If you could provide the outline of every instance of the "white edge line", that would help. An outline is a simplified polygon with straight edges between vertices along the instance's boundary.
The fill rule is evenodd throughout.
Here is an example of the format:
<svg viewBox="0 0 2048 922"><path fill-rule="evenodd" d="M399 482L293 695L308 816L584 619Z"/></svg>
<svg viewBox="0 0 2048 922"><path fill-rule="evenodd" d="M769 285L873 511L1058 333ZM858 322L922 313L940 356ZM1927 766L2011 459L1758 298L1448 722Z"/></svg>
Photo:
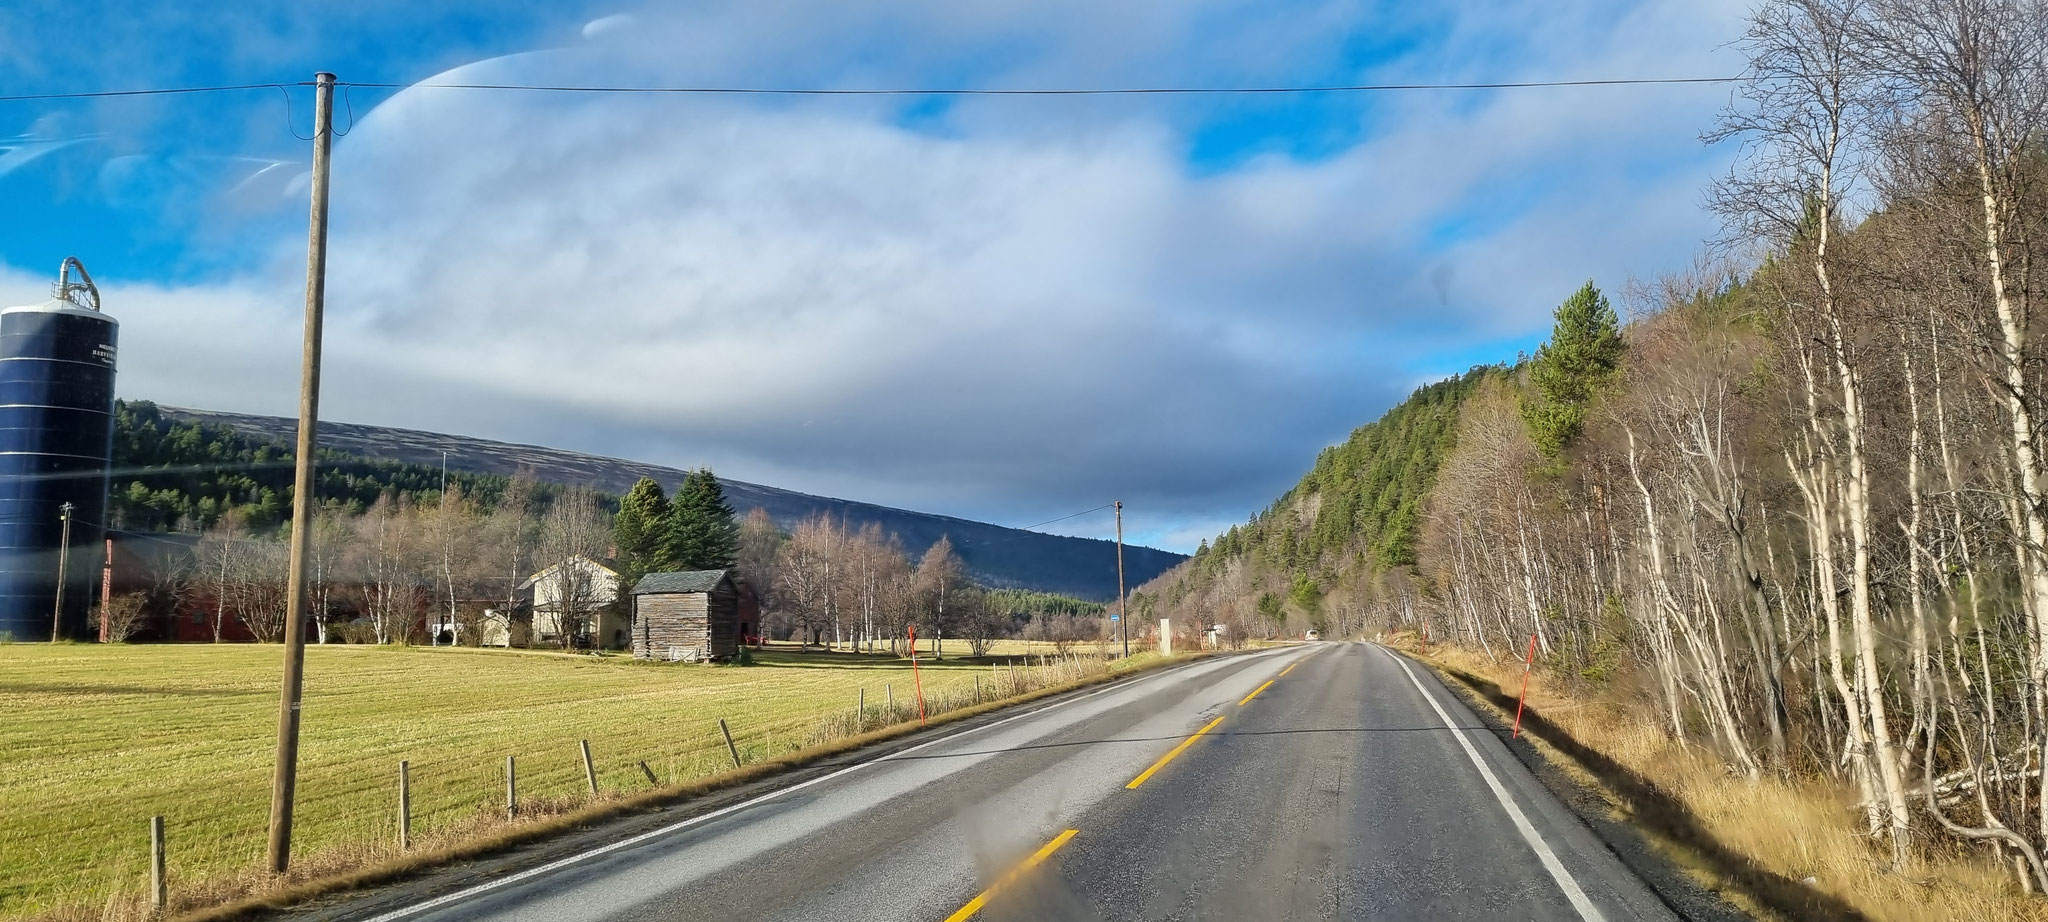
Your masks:
<svg viewBox="0 0 2048 922"><path fill-rule="evenodd" d="M1582 919L1586 922L1604 922L1604 918L1572 876L1520 809L1463 732L1417 678L1405 659L1381 647L1383 653L1393 659L1421 695L1444 723L1470 760L1478 769L1492 792L1521 834Z"/></svg>
<svg viewBox="0 0 2048 922"><path fill-rule="evenodd" d="M1130 688L1113 682L1107 687L954 733L843 768L815 778L779 789L662 827L438 897L371 917L363 922L391 922L480 895L493 890L679 831L923 749L1082 701L1099 695ZM1176 671L1175 669L1152 673L1156 677ZM1269 655L1265 650L1250 656Z"/></svg>

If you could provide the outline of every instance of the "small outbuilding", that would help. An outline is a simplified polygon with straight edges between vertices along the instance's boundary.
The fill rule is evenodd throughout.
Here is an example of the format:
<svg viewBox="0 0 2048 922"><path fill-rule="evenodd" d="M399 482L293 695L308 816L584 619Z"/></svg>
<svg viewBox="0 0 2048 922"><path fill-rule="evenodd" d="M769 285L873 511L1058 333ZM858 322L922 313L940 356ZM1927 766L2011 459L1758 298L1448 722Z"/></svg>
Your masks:
<svg viewBox="0 0 2048 922"><path fill-rule="evenodd" d="M680 661L726 660L737 655L743 637L757 631L758 605L751 590L733 569L648 573L632 588L631 645L635 658Z"/></svg>

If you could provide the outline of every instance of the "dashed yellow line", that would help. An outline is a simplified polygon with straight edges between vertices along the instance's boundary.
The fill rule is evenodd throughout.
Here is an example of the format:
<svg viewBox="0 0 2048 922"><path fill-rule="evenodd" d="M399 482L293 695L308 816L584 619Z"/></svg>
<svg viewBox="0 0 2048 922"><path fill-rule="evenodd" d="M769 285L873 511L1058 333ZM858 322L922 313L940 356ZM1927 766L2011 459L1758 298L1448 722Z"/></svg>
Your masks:
<svg viewBox="0 0 2048 922"><path fill-rule="evenodd" d="M1219 716L1166 754L1126 785L1127 789L1136 789L1167 764L1179 755L1198 739L1209 732L1222 721L1223 717Z"/></svg>
<svg viewBox="0 0 2048 922"><path fill-rule="evenodd" d="M1201 737L1209 732L1222 721L1224 717L1218 716L1163 756L1126 785L1127 789L1136 789ZM1286 668L1272 680L1268 680L1238 702L1240 707L1245 705L1298 665L1298 661Z"/></svg>
<svg viewBox="0 0 2048 922"><path fill-rule="evenodd" d="M1026 873L1041 864L1078 833L1077 829L1066 829L1014 868L1007 872L993 884L948 917L944 922L964 922L980 911L992 896L1002 889L1013 884Z"/></svg>

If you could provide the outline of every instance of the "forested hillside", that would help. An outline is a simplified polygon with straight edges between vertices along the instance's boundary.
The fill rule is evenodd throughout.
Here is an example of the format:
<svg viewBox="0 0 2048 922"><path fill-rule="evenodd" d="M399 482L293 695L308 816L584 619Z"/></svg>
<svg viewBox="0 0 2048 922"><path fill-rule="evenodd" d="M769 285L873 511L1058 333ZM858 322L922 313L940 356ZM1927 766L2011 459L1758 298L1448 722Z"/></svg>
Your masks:
<svg viewBox="0 0 2048 922"><path fill-rule="evenodd" d="M1414 564L1423 505L1438 469L1454 445L1460 407L1482 384L1508 374L1500 366L1482 366L1457 377L1424 386L1377 421L1360 427L1344 442L1321 451L1312 468L1297 485L1242 526L1234 526L1211 543L1204 542L1193 559L1141 593L1133 607L1147 606L1161 596L1170 610L1205 608L1207 621L1236 622L1237 633L1299 632L1309 626L1330 626L1332 613L1355 615L1357 610L1340 599L1326 604L1325 596L1355 574Z"/></svg>
<svg viewBox="0 0 2048 922"><path fill-rule="evenodd" d="M720 478L731 504L742 513L761 507L784 532L793 532L801 523L824 515L854 532L872 523L913 549L928 547L942 538L951 542L975 579L993 587L1027 588L1107 601L1117 592L1115 544L1108 541L1035 532L953 517L803 493L778 487ZM507 477L523 474L544 485L591 488L605 498L624 494L643 478L672 487L683 480L687 471L649 463L457 435L338 422L322 422L321 444L353 457L438 474L444 453L450 470L474 474L486 501ZM202 424L210 433L228 429L258 444L290 445L296 422L288 418L166 407L162 414L179 422ZM1134 586L1185 559L1184 555L1135 545L1126 547L1124 563Z"/></svg>
<svg viewBox="0 0 2048 922"><path fill-rule="evenodd" d="M1564 297L1545 348L1511 372L1485 369L1425 390L1323 457L1295 491L1144 591L1176 619L1230 621L1251 632L1407 630L1505 661L1534 641L1541 667L1651 715L1681 751L1708 751L1739 778L1828 779L1826 799L1852 789L1859 821L1894 873L1967 842L2040 892L2048 815L2048 450L2043 258L2048 256L2048 71L2040 67L2048 26L2038 4L1780 1L1759 8L1743 46L1752 69L1717 136L1743 144L1739 167L1711 193L1739 259L1628 286L1629 325L1593 286Z"/></svg>
<svg viewBox="0 0 2048 922"><path fill-rule="evenodd" d="M271 439L248 436L228 427L172 417L147 400L116 402L109 524L117 528L147 531L196 531L209 528L232 510L251 528L268 528L288 520L294 472L291 449ZM440 467L371 459L344 452L323 450L317 467L316 494L319 501L359 513L369 508L382 493L391 492L409 502L437 497L443 487ZM503 493L508 477L450 470L448 483L487 506Z"/></svg>
<svg viewBox="0 0 2048 922"><path fill-rule="evenodd" d="M127 530L200 532L213 529L231 513L238 531L268 532L287 521L293 473L291 442L294 420L159 407L147 401L117 402L109 525ZM687 478L684 471L557 450L430 433L339 423L323 423L317 501L331 514L347 517L363 515L388 493L398 509L438 504L442 486L441 450L448 451L448 490L481 515L491 513L520 474L519 502L539 517L565 487L591 491L586 499L607 515L618 507L617 495L643 477L672 486ZM1116 547L1107 541L1030 532L966 520L821 497L736 481L720 480L736 510L765 509L781 531L792 532L804 522L822 517L853 533L870 524L912 549L923 549L944 538L955 548L973 580L993 587L1091 597L1099 601L1115 597ZM1126 547L1125 562L1134 585L1185 558L1153 548Z"/></svg>
<svg viewBox="0 0 2048 922"><path fill-rule="evenodd" d="M419 642L421 613L468 644L481 640L490 607L509 597L530 574L546 571L557 599L567 600L552 638L510 632L511 643L610 644L616 639L594 636L595 611L607 605L578 559L606 560L629 586L647 572L738 567L762 602L769 633L821 643L900 644L910 623L922 625L929 637L957 637L978 653L996 638L1019 634L1063 644L1098 637L1104 604L1028 588L987 589L948 536L916 549L880 525L817 511L786 530L761 507L752 507L742 526L716 475L702 469L684 475L672 498L658 481L644 478L619 498L577 484L544 486L530 477L507 478L450 471L444 496L439 468L330 452L323 453L309 559L315 608L337 639L374 643ZM115 527L198 531L189 559L167 559L150 573L152 603L160 609L181 599L204 598L212 639L276 640L282 628L286 581L290 455L273 442L223 426L167 416L148 402L118 406ZM143 626L135 619L119 635L124 640Z"/></svg>

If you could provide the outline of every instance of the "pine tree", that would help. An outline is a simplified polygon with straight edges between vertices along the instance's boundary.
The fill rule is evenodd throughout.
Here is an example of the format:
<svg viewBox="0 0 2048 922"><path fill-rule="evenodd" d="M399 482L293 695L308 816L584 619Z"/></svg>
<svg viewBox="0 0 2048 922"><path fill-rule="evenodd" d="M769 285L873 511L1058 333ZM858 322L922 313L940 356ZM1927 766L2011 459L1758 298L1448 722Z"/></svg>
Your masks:
<svg viewBox="0 0 2048 922"><path fill-rule="evenodd" d="M734 510L726 502L717 478L707 467L689 473L670 502L664 538L665 558L670 565L682 570L728 569L734 565L738 549L738 530Z"/></svg>
<svg viewBox="0 0 2048 922"><path fill-rule="evenodd" d="M616 562L622 585L631 586L647 573L665 570L670 564L665 549L666 527L670 512L670 504L661 486L652 478L641 478L621 500L619 511L615 517L613 538L616 549Z"/></svg>
<svg viewBox="0 0 2048 922"><path fill-rule="evenodd" d="M1606 297L1589 281L1556 309L1554 333L1529 363L1529 378L1535 392L1523 398L1522 415L1536 444L1548 457L1557 458L1582 432L1587 407L1597 393L1617 375L1623 348L1617 317Z"/></svg>

